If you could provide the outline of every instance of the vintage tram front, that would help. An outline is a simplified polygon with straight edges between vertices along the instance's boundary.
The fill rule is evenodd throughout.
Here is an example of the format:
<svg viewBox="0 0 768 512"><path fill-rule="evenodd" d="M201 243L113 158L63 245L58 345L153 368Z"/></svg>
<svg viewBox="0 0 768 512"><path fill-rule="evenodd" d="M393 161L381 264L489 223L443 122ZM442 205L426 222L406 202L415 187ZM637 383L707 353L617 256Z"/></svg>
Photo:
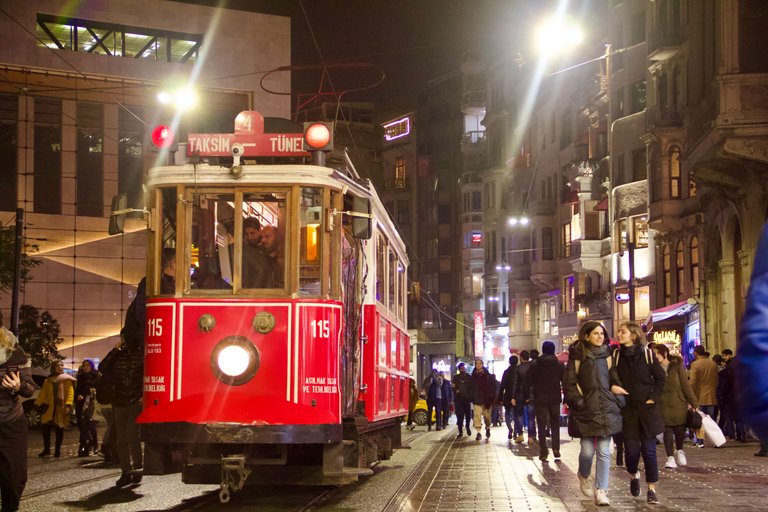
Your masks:
<svg viewBox="0 0 768 512"><path fill-rule="evenodd" d="M265 165L244 161L232 166L197 163L152 168L147 178L149 237L147 323L145 340L144 407L139 419L146 452L145 472L158 473L180 469L186 483L221 483L223 501L246 481L257 483L341 484L368 473L371 462L388 456L400 444L400 418L407 413L409 342L406 332L406 255L401 240L371 186L325 166L272 163Z"/></svg>

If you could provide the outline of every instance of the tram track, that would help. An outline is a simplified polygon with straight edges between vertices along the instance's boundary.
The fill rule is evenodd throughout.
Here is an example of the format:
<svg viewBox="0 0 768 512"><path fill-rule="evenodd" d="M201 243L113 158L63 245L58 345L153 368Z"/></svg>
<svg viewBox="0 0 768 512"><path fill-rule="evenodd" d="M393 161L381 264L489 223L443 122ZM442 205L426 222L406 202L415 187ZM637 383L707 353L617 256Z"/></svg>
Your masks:
<svg viewBox="0 0 768 512"><path fill-rule="evenodd" d="M97 482L108 479L113 479L117 477L121 474L120 471L116 471L104 474L86 479L80 480L42 489L38 491L26 492L22 495L21 502L49 494L53 494L64 489L75 487L83 485Z"/></svg>

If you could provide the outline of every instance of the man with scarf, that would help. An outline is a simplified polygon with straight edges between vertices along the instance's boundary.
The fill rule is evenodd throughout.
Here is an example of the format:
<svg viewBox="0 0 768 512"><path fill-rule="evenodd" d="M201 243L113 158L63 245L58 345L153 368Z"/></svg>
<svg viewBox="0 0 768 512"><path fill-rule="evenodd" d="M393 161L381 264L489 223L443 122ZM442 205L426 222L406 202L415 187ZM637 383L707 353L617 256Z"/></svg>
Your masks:
<svg viewBox="0 0 768 512"><path fill-rule="evenodd" d="M449 403L452 401L452 393L450 383L444 379L443 374L437 373L433 381L429 386L427 395L428 415L428 430L431 430L432 424L432 419L433 409L435 412L436 430L442 430L446 424Z"/></svg>

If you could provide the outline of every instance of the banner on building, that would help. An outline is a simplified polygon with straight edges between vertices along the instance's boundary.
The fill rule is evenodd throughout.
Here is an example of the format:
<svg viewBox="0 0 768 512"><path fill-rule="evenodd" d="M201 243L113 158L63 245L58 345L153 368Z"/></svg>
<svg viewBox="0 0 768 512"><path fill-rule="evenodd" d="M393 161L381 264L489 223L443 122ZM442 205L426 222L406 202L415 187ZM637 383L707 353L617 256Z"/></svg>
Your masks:
<svg viewBox="0 0 768 512"><path fill-rule="evenodd" d="M456 316L455 353L456 358L463 358L465 354L465 342L464 338L465 334L464 325L464 320L465 318L462 312L457 312Z"/></svg>
<svg viewBox="0 0 768 512"><path fill-rule="evenodd" d="M482 358L484 354L483 345L483 315L482 311L475 311L473 316L474 320L474 357Z"/></svg>

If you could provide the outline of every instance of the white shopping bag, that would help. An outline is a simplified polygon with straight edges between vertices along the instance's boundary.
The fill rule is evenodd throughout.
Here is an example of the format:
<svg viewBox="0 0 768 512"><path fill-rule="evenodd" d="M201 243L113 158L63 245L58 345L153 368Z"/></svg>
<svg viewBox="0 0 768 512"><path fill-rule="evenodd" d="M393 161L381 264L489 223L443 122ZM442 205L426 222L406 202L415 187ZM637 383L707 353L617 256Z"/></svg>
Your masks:
<svg viewBox="0 0 768 512"><path fill-rule="evenodd" d="M714 420L708 415L698 411L702 418L702 429L705 433L705 437L717 447L721 447L726 443L726 439L720 428Z"/></svg>

